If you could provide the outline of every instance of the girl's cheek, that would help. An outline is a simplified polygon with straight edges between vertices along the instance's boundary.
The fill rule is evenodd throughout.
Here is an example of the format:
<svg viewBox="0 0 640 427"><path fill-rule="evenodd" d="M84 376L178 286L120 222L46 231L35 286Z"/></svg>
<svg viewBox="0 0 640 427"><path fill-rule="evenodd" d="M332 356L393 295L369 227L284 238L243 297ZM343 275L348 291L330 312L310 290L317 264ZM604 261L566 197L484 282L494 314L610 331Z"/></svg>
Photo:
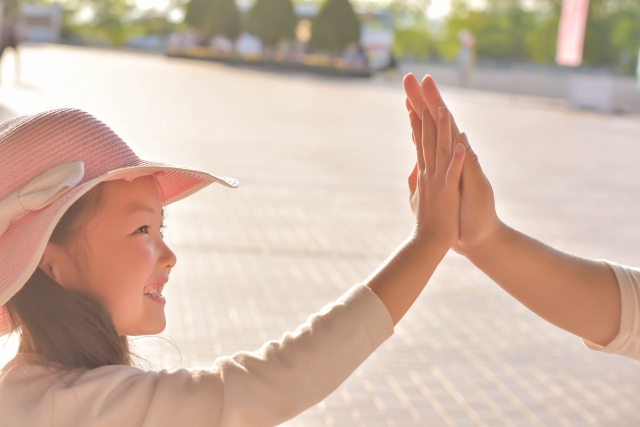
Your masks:
<svg viewBox="0 0 640 427"><path fill-rule="evenodd" d="M153 266L153 261L155 254L154 247L150 239L139 239L139 241L127 245L123 253L130 262L140 266Z"/></svg>

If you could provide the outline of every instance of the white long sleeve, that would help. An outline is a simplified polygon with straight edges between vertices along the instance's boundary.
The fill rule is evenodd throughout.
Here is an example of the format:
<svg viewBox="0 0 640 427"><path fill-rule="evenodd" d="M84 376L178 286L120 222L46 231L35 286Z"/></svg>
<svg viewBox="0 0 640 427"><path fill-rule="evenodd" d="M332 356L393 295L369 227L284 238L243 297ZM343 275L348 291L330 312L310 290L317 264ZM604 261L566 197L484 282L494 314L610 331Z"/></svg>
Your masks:
<svg viewBox="0 0 640 427"><path fill-rule="evenodd" d="M640 360L640 269L621 265L609 261L601 260L609 265L613 271L617 279L620 290L621 300L621 312L620 329L618 335L605 347L596 344L583 339L584 344L590 349L607 353L614 354L638 360Z"/></svg>
<svg viewBox="0 0 640 427"><path fill-rule="evenodd" d="M341 298L311 317L293 332L285 334L281 340L268 342L258 351L241 353L217 359L213 367L205 369L181 369L174 371L149 372L126 366L110 366L89 370L76 370L64 373L51 372L40 366L26 362L18 356L0 371L0 426L129 427L197 426L224 427L274 426L287 420L320 401L337 388L376 348L393 333L393 324L385 306L369 288L358 284Z"/></svg>

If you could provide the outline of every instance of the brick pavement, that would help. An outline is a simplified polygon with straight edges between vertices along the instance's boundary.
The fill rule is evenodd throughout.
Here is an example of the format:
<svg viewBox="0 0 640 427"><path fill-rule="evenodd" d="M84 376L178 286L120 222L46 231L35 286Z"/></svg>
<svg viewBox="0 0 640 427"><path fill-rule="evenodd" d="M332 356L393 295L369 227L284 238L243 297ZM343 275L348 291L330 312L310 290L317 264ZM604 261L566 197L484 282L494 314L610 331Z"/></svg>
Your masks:
<svg viewBox="0 0 640 427"><path fill-rule="evenodd" d="M24 49L22 83L12 83L11 64L4 64L0 98L5 116L59 106L74 106L86 109L108 123L143 155L195 166L241 179L241 187L236 192L214 186L169 208L167 239L180 260L166 289L168 325L165 336L171 341L139 340L146 356L159 367L208 365L218 356L258 348L265 340L278 338L357 282L366 278L409 232L412 218L406 202L406 180L413 154L400 84L332 79L296 74L284 75L153 56L65 47L41 46ZM636 362L586 351L578 339L542 321L513 300L464 259L452 253L445 258L428 287L388 341L332 395L285 425L298 427L333 426L640 426L640 367ZM639 117L617 117L570 111L544 101L447 88L444 92L457 119L469 135L497 194L499 213L507 222L555 246L581 255L640 265L640 196L640 168L636 167L640 146ZM0 357L10 357L10 347Z"/></svg>

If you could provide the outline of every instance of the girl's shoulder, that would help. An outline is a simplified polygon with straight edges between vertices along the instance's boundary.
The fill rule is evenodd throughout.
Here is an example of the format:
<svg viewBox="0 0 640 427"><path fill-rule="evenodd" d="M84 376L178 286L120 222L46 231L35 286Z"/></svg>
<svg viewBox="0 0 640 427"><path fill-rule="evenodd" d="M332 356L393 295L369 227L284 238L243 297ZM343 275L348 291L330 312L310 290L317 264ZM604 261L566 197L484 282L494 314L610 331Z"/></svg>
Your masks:
<svg viewBox="0 0 640 427"><path fill-rule="evenodd" d="M222 401L213 371L180 369L176 371L147 371L134 367L122 365L113 365L90 369L63 369L50 364L46 365L37 357L19 355L0 369L0 425L22 426L49 425L53 416L56 420L55 425L96 425L95 414L101 414L102 425L139 426L142 419L151 418L158 422L150 424L159 426L180 425L170 414L170 409L177 400L186 410L179 414L192 413L205 413L209 419L215 419L216 402Z"/></svg>
<svg viewBox="0 0 640 427"><path fill-rule="evenodd" d="M133 378L151 373L134 367L122 365L112 365L89 370L83 368L69 369L55 363L48 362L39 355L29 354L18 354L4 366L0 370L0 392L8 386L11 390L27 389L36 394L38 390L43 393L52 388L59 390L88 382L100 382L104 384L110 382L118 382L128 378Z"/></svg>

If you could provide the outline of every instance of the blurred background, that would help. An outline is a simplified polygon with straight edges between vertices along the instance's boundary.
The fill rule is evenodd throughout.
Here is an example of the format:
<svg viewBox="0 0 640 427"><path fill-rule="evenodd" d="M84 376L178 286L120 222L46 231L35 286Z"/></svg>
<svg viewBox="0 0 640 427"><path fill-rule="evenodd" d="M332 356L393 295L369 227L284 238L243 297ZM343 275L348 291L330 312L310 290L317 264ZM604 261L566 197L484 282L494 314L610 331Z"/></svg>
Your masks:
<svg viewBox="0 0 640 427"><path fill-rule="evenodd" d="M57 3L4 1L2 15L2 54L0 58L0 120L59 107L80 107L112 127L141 157L197 167L215 174L238 178L242 185L234 191L215 185L169 207L165 238L179 259L165 290L168 327L161 337L132 338L137 350L157 369L211 365L217 357L260 347L266 340L277 339L370 274L410 232L414 221L407 202L406 179L416 160L400 82L406 72L433 75L460 127L466 132L495 191L499 216L508 224L555 247L580 256L609 259L628 265L640 265L640 91L636 74L640 44L640 3L636 0L492 0L372 1L324 0L319 2L204 0L181 2L170 0L69 0ZM505 293L464 258L450 252L421 296L387 341L331 396L284 425L297 427L334 426L538 426L640 426L640 367L637 362L588 351L579 339L541 320ZM0 366L12 358L17 349L17 337L0 339Z"/></svg>
<svg viewBox="0 0 640 427"><path fill-rule="evenodd" d="M431 72L441 83L514 93L566 99L572 106L593 108L608 112L640 112L640 100L633 90L640 48L640 3L635 0L565 0L567 34L561 37L562 0L550 0L322 0L312 1L290 0L80 0L24 2L8 0L4 4L5 34L13 32L26 41L137 49L169 55L213 60L237 64L251 64L274 68L366 77L385 71L388 80L404 74L409 63L416 70L423 70L415 64L428 64ZM577 50L578 57L567 61L558 56L563 39L569 43L565 48Z"/></svg>

